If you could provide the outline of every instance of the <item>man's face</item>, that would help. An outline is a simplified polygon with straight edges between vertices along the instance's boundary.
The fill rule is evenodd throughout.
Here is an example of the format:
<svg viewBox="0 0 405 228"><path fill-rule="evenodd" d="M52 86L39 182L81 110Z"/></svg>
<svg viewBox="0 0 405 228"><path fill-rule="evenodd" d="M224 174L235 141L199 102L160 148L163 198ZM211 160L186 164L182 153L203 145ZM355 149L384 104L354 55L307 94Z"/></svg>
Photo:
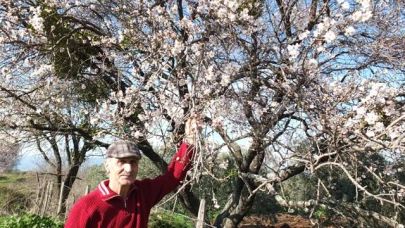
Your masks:
<svg viewBox="0 0 405 228"><path fill-rule="evenodd" d="M129 185L131 185L135 180L137 176L138 170L139 159L137 159L133 157L128 157L126 158L109 158L106 163L106 168L108 172L110 181L122 186Z"/></svg>

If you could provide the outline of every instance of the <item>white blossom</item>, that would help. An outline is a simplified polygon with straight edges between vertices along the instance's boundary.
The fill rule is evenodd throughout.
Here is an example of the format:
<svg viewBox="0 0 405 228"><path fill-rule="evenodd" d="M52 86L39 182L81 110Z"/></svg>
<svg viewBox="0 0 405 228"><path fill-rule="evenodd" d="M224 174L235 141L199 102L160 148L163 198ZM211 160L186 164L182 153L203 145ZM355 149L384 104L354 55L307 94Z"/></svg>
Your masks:
<svg viewBox="0 0 405 228"><path fill-rule="evenodd" d="M6 75L9 71L10 70L6 67L3 67L1 70L1 74L4 75Z"/></svg>
<svg viewBox="0 0 405 228"><path fill-rule="evenodd" d="M383 111L385 115L390 116L395 115L397 112L394 106L385 106L382 111Z"/></svg>
<svg viewBox="0 0 405 228"><path fill-rule="evenodd" d="M95 116L91 118L90 119L90 124L94 125L98 123L99 122L99 118Z"/></svg>
<svg viewBox="0 0 405 228"><path fill-rule="evenodd" d="M312 58L308 61L308 66L310 69L314 69L317 68L318 64L318 61L316 59Z"/></svg>
<svg viewBox="0 0 405 228"><path fill-rule="evenodd" d="M320 53L324 51L326 49L322 46L318 46L320 47L317 47L317 52Z"/></svg>
<svg viewBox="0 0 405 228"><path fill-rule="evenodd" d="M177 40L176 39L174 46L171 51L172 55L176 55L180 53L184 48L184 47L183 43Z"/></svg>
<svg viewBox="0 0 405 228"><path fill-rule="evenodd" d="M383 132L385 129L385 127L383 123L382 122L379 122L375 123L375 127L374 125L375 130L379 132Z"/></svg>
<svg viewBox="0 0 405 228"><path fill-rule="evenodd" d="M213 68L215 67L212 65L208 67L207 72L205 76L205 78L209 81L214 81L215 79L215 74Z"/></svg>
<svg viewBox="0 0 405 228"><path fill-rule="evenodd" d="M336 34L332 31L328 31L324 36L325 41L327 42L331 42L336 39Z"/></svg>
<svg viewBox="0 0 405 228"><path fill-rule="evenodd" d="M387 131L387 135L392 139L390 140L393 140L397 138L402 134L400 133L399 132L394 130L389 130L391 131Z"/></svg>
<svg viewBox="0 0 405 228"><path fill-rule="evenodd" d="M365 22L369 20L372 16L372 12L371 11L367 11L363 13L361 18L360 20L361 22Z"/></svg>
<svg viewBox="0 0 405 228"><path fill-rule="evenodd" d="M222 74L221 77L221 84L222 86L226 86L229 85L229 84L231 81L230 75L224 74Z"/></svg>
<svg viewBox="0 0 405 228"><path fill-rule="evenodd" d="M348 2L344 2L341 6L342 6L342 9L347 10L350 8L350 4Z"/></svg>
<svg viewBox="0 0 405 228"><path fill-rule="evenodd" d="M379 118L377 114L373 111L368 113L365 116L365 121L370 124L372 125L376 124L375 123Z"/></svg>
<svg viewBox="0 0 405 228"><path fill-rule="evenodd" d="M367 108L361 107L355 107L354 110L356 111L357 115L360 115L361 116L365 114L367 110L365 109Z"/></svg>
<svg viewBox="0 0 405 228"><path fill-rule="evenodd" d="M371 5L370 0L356 0L363 6L361 7L365 10L369 9Z"/></svg>
<svg viewBox="0 0 405 228"><path fill-rule="evenodd" d="M134 138L136 138L136 139L144 137L144 135L139 131L135 131L133 134Z"/></svg>
<svg viewBox="0 0 405 228"><path fill-rule="evenodd" d="M345 34L346 36L350 36L354 35L356 31L353 26L348 26L345 30Z"/></svg>
<svg viewBox="0 0 405 228"><path fill-rule="evenodd" d="M297 58L300 53L299 50L300 46L299 44L296 44L292 45L288 45L287 48L288 53L290 57L290 58L295 59Z"/></svg>
<svg viewBox="0 0 405 228"><path fill-rule="evenodd" d="M351 16L350 14L350 18L354 21L360 21L362 19L363 15L364 14L360 11L358 11L354 12Z"/></svg>
<svg viewBox="0 0 405 228"><path fill-rule="evenodd" d="M33 11L33 15L32 16L29 20L29 22L38 33L42 33L44 26L43 27L44 21L44 20L41 16L40 17L41 13L40 7L32 7L29 9Z"/></svg>
<svg viewBox="0 0 405 228"><path fill-rule="evenodd" d="M307 38L310 33L307 29L306 31L303 32L298 35L298 38L301 40L305 39L306 38Z"/></svg>

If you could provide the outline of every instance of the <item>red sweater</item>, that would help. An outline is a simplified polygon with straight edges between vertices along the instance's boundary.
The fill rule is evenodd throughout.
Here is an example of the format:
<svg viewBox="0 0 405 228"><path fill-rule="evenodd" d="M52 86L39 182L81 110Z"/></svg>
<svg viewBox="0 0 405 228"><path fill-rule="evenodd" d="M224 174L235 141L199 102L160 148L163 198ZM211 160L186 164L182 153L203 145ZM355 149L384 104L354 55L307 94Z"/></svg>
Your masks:
<svg viewBox="0 0 405 228"><path fill-rule="evenodd" d="M152 207L158 203L164 196L175 189L185 177L187 172L190 167L190 162L193 155L193 150L188 147L186 143L182 143L178 151L174 156L167 169L166 173L153 179L136 180L129 191L126 199L111 190L108 186L109 180L105 180L99 184L98 188L87 195L78 200L70 211L69 216L65 224L65 228L123 228L147 228L149 215Z"/></svg>

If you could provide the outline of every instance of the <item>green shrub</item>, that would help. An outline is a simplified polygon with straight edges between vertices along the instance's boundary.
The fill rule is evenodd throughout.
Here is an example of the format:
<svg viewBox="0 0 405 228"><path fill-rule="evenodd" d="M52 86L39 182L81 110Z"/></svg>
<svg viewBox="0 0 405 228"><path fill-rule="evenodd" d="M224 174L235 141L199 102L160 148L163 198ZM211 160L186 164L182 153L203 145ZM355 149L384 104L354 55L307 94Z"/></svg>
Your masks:
<svg viewBox="0 0 405 228"><path fill-rule="evenodd" d="M64 224L62 221L59 221L52 218L46 216L42 217L36 214L24 213L24 214L17 216L13 216L5 218L0 225L0 227L5 228L63 228Z"/></svg>
<svg viewBox="0 0 405 228"><path fill-rule="evenodd" d="M195 225L193 221L192 220L180 215L170 215L165 213L159 212L154 212L156 213L152 213L149 219L149 222L148 227L151 228L193 228Z"/></svg>

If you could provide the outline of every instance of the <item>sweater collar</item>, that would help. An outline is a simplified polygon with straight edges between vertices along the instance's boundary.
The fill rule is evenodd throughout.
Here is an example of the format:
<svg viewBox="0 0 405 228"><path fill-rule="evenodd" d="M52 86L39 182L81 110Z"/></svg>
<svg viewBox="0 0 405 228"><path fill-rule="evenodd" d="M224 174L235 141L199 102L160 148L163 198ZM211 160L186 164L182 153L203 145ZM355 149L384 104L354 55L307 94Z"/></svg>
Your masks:
<svg viewBox="0 0 405 228"><path fill-rule="evenodd" d="M105 201L106 201L115 197L121 197L121 196L112 190L110 189L109 185L109 181L108 179L103 181L99 184L98 189L101 195L102 200ZM129 195L133 190L137 188L135 185L136 184L132 184L130 190L129 190L127 195Z"/></svg>

